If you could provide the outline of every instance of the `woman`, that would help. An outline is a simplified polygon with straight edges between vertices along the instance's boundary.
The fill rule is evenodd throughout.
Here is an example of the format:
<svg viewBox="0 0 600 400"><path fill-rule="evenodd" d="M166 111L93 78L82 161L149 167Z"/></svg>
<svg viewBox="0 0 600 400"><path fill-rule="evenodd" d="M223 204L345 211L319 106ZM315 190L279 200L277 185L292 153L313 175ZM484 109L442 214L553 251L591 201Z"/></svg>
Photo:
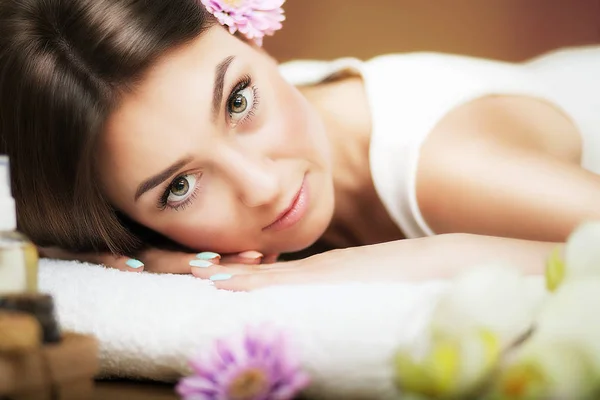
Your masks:
<svg viewBox="0 0 600 400"><path fill-rule="evenodd" d="M103 0L5 0L0 7L0 124L2 151L11 157L20 228L41 247L54 247L46 252L52 257L73 256L121 268L184 273L212 279L221 288L243 290L278 283L353 280L421 279L446 277L471 264L503 259L533 273L541 271L547 253L583 220L600 217L599 121L592 114L600 105L600 90L592 90L592 71L600 68L600 50L593 48L557 53L522 66L443 55L386 56L366 63L346 59L333 63L296 63L280 67L254 43L229 34L237 27L252 40L277 28L280 19L276 4L268 28L252 32L247 26L261 12L249 10L240 18L227 2ZM286 263L266 264L280 253L345 248ZM218 21L230 24L230 33Z"/></svg>

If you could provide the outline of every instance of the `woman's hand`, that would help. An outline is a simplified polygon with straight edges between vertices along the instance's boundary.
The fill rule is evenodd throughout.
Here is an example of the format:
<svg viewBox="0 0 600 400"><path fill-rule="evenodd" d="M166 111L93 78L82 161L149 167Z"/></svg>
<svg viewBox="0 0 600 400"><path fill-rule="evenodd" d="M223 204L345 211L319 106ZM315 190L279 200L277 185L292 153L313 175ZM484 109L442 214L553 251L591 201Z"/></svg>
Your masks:
<svg viewBox="0 0 600 400"><path fill-rule="evenodd" d="M199 278L212 280L219 289L242 291L257 289L268 286L289 284L290 285L323 283L358 282L375 282L399 280L415 280L433 278L432 271L415 263L413 258L419 254L425 255L428 250L442 243L442 238L432 236L432 238L397 241L373 245L334 250L314 255L305 259L267 264L241 265L214 265L208 268L193 268L192 273ZM406 261L412 258L413 265L409 265ZM443 271L435 271L442 277Z"/></svg>
<svg viewBox="0 0 600 400"><path fill-rule="evenodd" d="M542 274L549 253L559 244L485 236L462 234L446 234L426 238L403 240L373 245L336 250L315 255L301 260L268 264L240 265L214 265L207 268L193 268L192 273L199 278L212 280L217 288L236 291L251 290L272 285L356 282L377 282L437 280L452 278L467 269L488 264L501 264L520 269L524 274Z"/></svg>
<svg viewBox="0 0 600 400"><path fill-rule="evenodd" d="M379 278L386 275L385 267L379 263L379 268L375 267L376 259L370 259L368 247L356 247L347 249L330 251L299 260L266 264L247 264L223 265L215 264L207 268L192 268L192 275L202 279L210 279L220 289L239 291L244 291L256 289L268 286L288 284L292 285L318 283L332 283L352 280L364 282L380 274Z"/></svg>
<svg viewBox="0 0 600 400"><path fill-rule="evenodd" d="M42 257L66 260L74 260L102 265L124 271L137 272L145 271L159 273L191 274L193 270L209 268L214 265L255 265L263 263L274 263L279 255L264 255L255 251L249 251L222 256L212 252L192 253L178 252L155 249L151 249L143 252L135 259L123 256L116 256L109 253L101 253L97 254L89 253L73 253L57 248L39 248L39 252Z"/></svg>
<svg viewBox="0 0 600 400"><path fill-rule="evenodd" d="M101 264L124 270L147 271L161 273L190 273L199 278L212 280L217 288L238 291L250 290L275 285L291 285L320 283L415 281L452 278L466 269L488 263L512 265L528 274L542 274L547 258L558 243L541 242L466 234L446 234L425 238L403 240L373 245L331 251L295 261L274 263L276 256L263 257L258 252L247 252L221 257L212 253L189 254L158 250L150 250L140 255L141 261L107 255L83 256L60 252L43 250L42 254L52 258L74 259Z"/></svg>

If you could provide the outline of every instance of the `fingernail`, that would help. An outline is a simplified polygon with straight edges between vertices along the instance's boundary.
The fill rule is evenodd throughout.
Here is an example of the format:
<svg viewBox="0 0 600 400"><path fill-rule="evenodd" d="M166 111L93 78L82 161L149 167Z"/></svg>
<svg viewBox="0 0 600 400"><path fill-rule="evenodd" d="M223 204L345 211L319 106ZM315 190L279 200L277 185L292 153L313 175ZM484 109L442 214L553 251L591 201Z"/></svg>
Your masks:
<svg viewBox="0 0 600 400"><path fill-rule="evenodd" d="M126 265L132 268L136 268L135 269L145 266L144 265L141 261L134 259L128 259L126 263Z"/></svg>
<svg viewBox="0 0 600 400"><path fill-rule="evenodd" d="M212 281L221 281L230 279L232 276L231 274L219 273L221 274L216 274L211 276L210 279Z"/></svg>
<svg viewBox="0 0 600 400"><path fill-rule="evenodd" d="M207 268L213 266L214 264L209 261L205 260L201 260L197 259L199 260L191 260L189 263L190 266L194 267Z"/></svg>
<svg viewBox="0 0 600 400"><path fill-rule="evenodd" d="M202 252L196 255L196 256L198 259L205 260L220 259L221 256L217 253L211 252Z"/></svg>
<svg viewBox="0 0 600 400"><path fill-rule="evenodd" d="M255 251L247 251L239 253L239 256L243 258L251 259L255 260L256 259L264 257L262 256L264 255L259 252Z"/></svg>

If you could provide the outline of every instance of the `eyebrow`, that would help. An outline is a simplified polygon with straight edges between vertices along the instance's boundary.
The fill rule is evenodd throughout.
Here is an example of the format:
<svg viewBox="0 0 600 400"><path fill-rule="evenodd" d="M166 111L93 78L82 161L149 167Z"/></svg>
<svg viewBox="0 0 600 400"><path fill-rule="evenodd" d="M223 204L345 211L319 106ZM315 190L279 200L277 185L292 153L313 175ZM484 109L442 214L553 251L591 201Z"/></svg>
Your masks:
<svg viewBox="0 0 600 400"><path fill-rule="evenodd" d="M165 169L157 174L147 179L140 184L137 189L135 194L134 201L136 201L145 193L155 188L168 179L183 167L188 164L192 161L192 157L187 157L177 161L170 166Z"/></svg>
<svg viewBox="0 0 600 400"><path fill-rule="evenodd" d="M212 114L213 121L216 120L223 95L223 90L225 78L226 73L235 56L229 56L219 63L215 69L215 77L213 89Z"/></svg>

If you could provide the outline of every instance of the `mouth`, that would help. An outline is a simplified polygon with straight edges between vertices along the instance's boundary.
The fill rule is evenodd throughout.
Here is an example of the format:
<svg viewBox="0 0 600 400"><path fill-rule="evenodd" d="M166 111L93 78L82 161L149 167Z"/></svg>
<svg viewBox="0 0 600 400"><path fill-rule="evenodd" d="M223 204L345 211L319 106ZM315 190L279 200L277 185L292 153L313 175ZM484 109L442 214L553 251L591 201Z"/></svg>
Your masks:
<svg viewBox="0 0 600 400"><path fill-rule="evenodd" d="M288 206L278 215L274 221L262 230L269 230L278 231L292 227L302 219L308 208L309 203L308 188L306 182L306 175L305 175L300 188L293 198Z"/></svg>

